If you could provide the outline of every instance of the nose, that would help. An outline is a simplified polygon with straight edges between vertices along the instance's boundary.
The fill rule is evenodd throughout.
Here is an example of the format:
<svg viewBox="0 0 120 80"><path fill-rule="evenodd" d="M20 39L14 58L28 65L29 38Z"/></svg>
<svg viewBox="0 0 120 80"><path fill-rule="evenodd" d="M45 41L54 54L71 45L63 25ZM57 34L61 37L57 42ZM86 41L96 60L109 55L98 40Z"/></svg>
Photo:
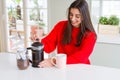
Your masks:
<svg viewBox="0 0 120 80"><path fill-rule="evenodd" d="M75 16L72 16L71 20L74 21L75 21Z"/></svg>

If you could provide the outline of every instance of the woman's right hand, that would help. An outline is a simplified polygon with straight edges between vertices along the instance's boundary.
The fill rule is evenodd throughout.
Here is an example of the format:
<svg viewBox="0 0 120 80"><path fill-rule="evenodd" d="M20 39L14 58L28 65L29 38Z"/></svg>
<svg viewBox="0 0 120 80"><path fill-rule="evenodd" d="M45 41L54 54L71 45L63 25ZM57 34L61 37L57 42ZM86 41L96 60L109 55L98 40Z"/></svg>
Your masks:
<svg viewBox="0 0 120 80"><path fill-rule="evenodd" d="M41 39L45 37L47 35L41 36L41 37L36 34L35 34L31 32L31 33L30 37L31 41L36 42L37 41L41 42Z"/></svg>
<svg viewBox="0 0 120 80"><path fill-rule="evenodd" d="M38 35L31 32L30 38L32 42L33 40L33 42L37 41L41 42L41 39L37 36Z"/></svg>

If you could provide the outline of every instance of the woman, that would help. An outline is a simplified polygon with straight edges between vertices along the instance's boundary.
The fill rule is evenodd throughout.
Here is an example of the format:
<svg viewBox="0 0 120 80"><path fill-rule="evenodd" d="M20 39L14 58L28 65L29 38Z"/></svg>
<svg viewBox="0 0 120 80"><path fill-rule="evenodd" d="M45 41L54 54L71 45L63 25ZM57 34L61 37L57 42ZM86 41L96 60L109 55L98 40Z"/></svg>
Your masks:
<svg viewBox="0 0 120 80"><path fill-rule="evenodd" d="M97 37L95 32L91 21L87 2L84 0L75 0L70 6L68 10L68 20L58 22L50 33L44 38L40 41L44 44L44 51L48 53L49 53L55 50L57 46L57 53L63 53L67 54L67 64L76 64L81 63L86 64L90 64L89 57L93 50L96 40ZM47 67L54 66L51 63L51 58L49 58L39 63L39 67Z"/></svg>

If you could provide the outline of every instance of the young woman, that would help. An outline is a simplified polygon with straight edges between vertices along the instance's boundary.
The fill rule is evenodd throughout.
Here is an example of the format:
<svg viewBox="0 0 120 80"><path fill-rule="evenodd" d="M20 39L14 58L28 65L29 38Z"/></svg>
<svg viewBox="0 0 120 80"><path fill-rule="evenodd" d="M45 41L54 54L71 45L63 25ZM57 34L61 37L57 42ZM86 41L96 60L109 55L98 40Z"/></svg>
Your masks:
<svg viewBox="0 0 120 80"><path fill-rule="evenodd" d="M89 57L93 50L96 40L97 37L95 32L91 21L87 2L84 0L75 0L70 6L68 10L68 20L61 21L56 24L51 32L44 38L40 42L44 44L44 51L47 53L49 53L53 51L57 48L57 52L58 54L61 53L67 54L67 64L76 64L81 63L86 64L90 64ZM51 58L49 58L39 63L39 67L47 67L54 66L51 63Z"/></svg>

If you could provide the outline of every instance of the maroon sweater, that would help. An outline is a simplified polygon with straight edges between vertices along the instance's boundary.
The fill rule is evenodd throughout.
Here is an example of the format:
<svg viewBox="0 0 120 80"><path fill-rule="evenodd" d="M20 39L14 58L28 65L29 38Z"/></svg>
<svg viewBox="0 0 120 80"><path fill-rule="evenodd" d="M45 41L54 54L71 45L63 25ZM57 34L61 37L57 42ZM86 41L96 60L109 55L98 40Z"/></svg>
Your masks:
<svg viewBox="0 0 120 80"><path fill-rule="evenodd" d="M44 51L47 53L49 53L56 49L57 46L57 51L59 55L59 53L63 53L67 54L67 64L75 64L79 63L90 64L89 59L89 57L93 50L96 40L96 34L93 32L91 32L89 31L86 36L82 39L82 41L81 45L77 47L75 46L76 42L76 37L79 31L79 28L73 28L72 31L72 39L70 43L66 45L64 45L61 43L62 35L63 37L63 32L66 26L67 26L67 22L69 21L62 21L58 23L57 23L53 29L46 37L42 39L42 43L44 44Z"/></svg>

